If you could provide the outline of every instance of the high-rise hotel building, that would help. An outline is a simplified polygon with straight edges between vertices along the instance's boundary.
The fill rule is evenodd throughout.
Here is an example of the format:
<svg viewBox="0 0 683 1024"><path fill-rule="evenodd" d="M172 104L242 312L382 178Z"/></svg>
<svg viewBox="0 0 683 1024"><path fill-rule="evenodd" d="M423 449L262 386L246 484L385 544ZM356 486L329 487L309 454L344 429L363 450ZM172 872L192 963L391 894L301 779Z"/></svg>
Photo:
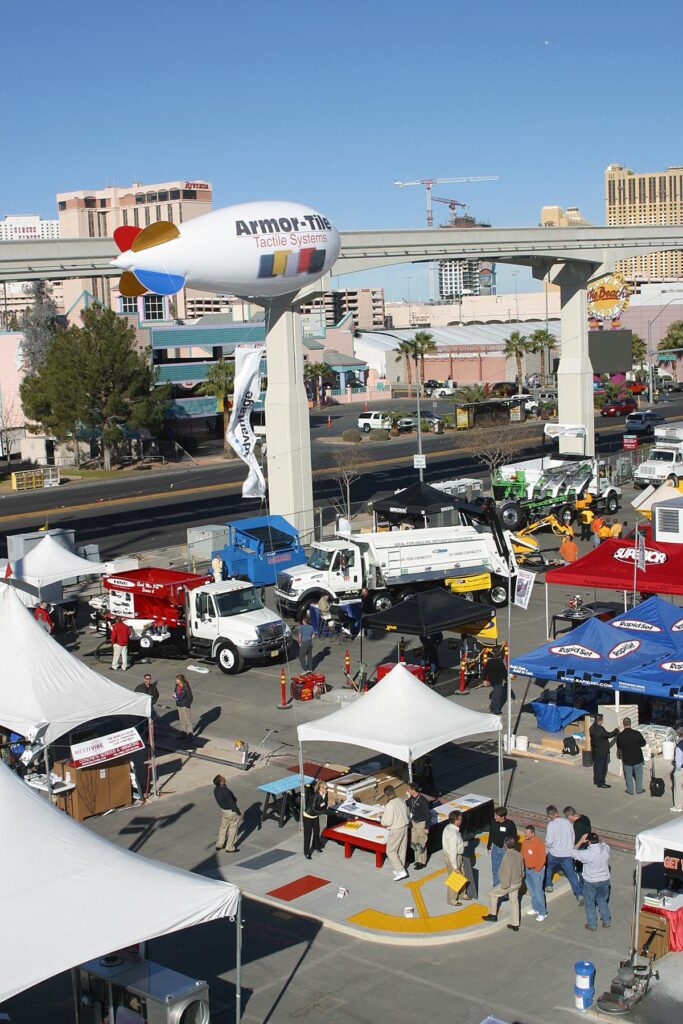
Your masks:
<svg viewBox="0 0 683 1024"><path fill-rule="evenodd" d="M632 225L683 225L683 166L672 166L663 171L644 173L636 173L620 164L610 164L605 171L606 220L607 226ZM663 281L683 278L683 252L663 251L616 262L617 269L629 279Z"/></svg>

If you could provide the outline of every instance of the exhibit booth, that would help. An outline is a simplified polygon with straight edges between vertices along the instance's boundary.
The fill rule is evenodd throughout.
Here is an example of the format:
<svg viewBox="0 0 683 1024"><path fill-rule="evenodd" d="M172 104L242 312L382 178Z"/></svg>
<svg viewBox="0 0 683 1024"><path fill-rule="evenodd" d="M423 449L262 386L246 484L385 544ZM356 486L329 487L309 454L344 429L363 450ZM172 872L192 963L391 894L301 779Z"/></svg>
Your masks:
<svg viewBox="0 0 683 1024"><path fill-rule="evenodd" d="M650 951L657 953L658 958L670 951L683 952L683 897L678 890L661 890L643 899L642 890L643 867L649 864L661 864L666 877L679 883L683 880L683 822L679 817L639 833L636 837L636 870L634 904L632 928L632 950L641 951L644 942L650 941Z"/></svg>

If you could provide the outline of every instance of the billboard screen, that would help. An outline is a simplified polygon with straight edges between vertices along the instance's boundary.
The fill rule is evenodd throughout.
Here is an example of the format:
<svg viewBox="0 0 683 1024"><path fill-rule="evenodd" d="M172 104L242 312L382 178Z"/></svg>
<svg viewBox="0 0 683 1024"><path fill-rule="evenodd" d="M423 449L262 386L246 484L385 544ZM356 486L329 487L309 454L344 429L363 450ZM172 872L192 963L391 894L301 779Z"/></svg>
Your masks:
<svg viewBox="0 0 683 1024"><path fill-rule="evenodd" d="M632 369L632 330L618 329L616 330L594 330L588 332L589 344L589 355L594 372L599 374L608 373L624 373Z"/></svg>

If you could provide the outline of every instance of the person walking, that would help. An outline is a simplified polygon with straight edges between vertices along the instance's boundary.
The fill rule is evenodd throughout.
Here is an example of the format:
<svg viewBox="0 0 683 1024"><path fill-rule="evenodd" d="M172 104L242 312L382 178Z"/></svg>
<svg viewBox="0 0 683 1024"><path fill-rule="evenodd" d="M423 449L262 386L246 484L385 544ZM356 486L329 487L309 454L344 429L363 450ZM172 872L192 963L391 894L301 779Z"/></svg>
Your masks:
<svg viewBox="0 0 683 1024"><path fill-rule="evenodd" d="M675 748L672 775L673 797L673 805L669 810L674 813L679 813L683 812L683 728L678 728L677 733L678 741Z"/></svg>
<svg viewBox="0 0 683 1024"><path fill-rule="evenodd" d="M318 780L312 789L309 789L303 812L303 825L304 857L311 860L313 851L323 853L320 831L320 816L326 812L328 807L328 789L326 781Z"/></svg>
<svg viewBox="0 0 683 1024"><path fill-rule="evenodd" d="M591 832L581 838L574 856L584 864L583 879L584 907L586 918L585 928L594 932L597 928L597 917L596 908L600 916L603 928L609 928L611 924L611 915L608 904L610 889L609 846L601 841L597 833Z"/></svg>
<svg viewBox="0 0 683 1024"><path fill-rule="evenodd" d="M516 840L509 836L504 842L504 855L500 865L500 873L499 882L489 891L489 914L482 919L490 922L497 921L499 901L508 895L510 905L511 923L507 925L508 929L518 932L520 923L520 911L519 892L525 873L523 857L515 847Z"/></svg>
<svg viewBox="0 0 683 1024"><path fill-rule="evenodd" d="M559 550L559 555L565 565L571 564L577 561L579 554L578 547L572 536L566 535L561 544Z"/></svg>
<svg viewBox="0 0 683 1024"><path fill-rule="evenodd" d="M600 543L612 537L612 525L611 521L605 520L598 530L599 542Z"/></svg>
<svg viewBox="0 0 683 1024"><path fill-rule="evenodd" d="M501 714L507 698L507 683L508 673L506 664L497 647L493 656L488 658L482 679L491 686L490 701L490 711L494 714Z"/></svg>
<svg viewBox="0 0 683 1024"><path fill-rule="evenodd" d="M36 620L47 633L50 634L54 631L54 623L50 614L46 600L40 600L39 604L34 610L34 615Z"/></svg>
<svg viewBox="0 0 683 1024"><path fill-rule="evenodd" d="M575 842L573 825L566 818L560 817L557 807L550 805L546 809L548 824L546 831L546 848L547 856L545 886L546 893L553 891L553 875L556 869L562 871L569 882L573 893L580 905L583 901L580 881L575 871L573 863Z"/></svg>
<svg viewBox="0 0 683 1024"><path fill-rule="evenodd" d="M605 521L601 515L595 515L591 524L591 529L593 540L593 547L596 548L599 546L600 542L599 530L601 529Z"/></svg>
<svg viewBox="0 0 683 1024"><path fill-rule="evenodd" d="M507 807L499 806L494 809L494 820L489 829L487 848L491 855L492 882L494 886L498 885L499 879L499 868L505 853L505 838L513 838L516 844L518 834L517 827L513 821L507 818Z"/></svg>
<svg viewBox="0 0 683 1024"><path fill-rule="evenodd" d="M531 908L527 910L527 915L536 917L537 921L542 922L547 916L547 910L544 889L544 884L546 857L546 846L537 834L534 825L526 825L524 833L524 839L521 845L521 852L524 863L526 885L531 901Z"/></svg>
<svg viewBox="0 0 683 1024"><path fill-rule="evenodd" d="M311 673L313 668L312 659L313 636L315 632L311 624L309 615L305 614L302 618L297 630L299 647L299 659L301 667L305 673Z"/></svg>
<svg viewBox="0 0 683 1024"><path fill-rule="evenodd" d="M457 872L464 875L468 880L457 892L447 885L447 901L449 906L462 906L462 899L469 901L473 898L468 895L463 895L470 885L471 870L467 871L465 867L465 844L461 833L462 813L458 811L451 811L448 816L448 823L442 832L442 849L444 860L448 873Z"/></svg>
<svg viewBox="0 0 683 1024"><path fill-rule="evenodd" d="M427 864L427 853L428 835L431 822L431 806L417 785L409 782L408 786L409 796L406 802L406 806L410 822L410 842L414 857L414 870L420 870Z"/></svg>
<svg viewBox="0 0 683 1024"><path fill-rule="evenodd" d="M398 797L393 787L388 785L384 789L384 794L387 800L387 804L382 815L381 824L388 829L386 852L388 858L393 867L393 881L399 881L409 876L405 868L409 820L406 806L402 799Z"/></svg>
<svg viewBox="0 0 683 1024"><path fill-rule="evenodd" d="M420 635L419 639L423 649L423 661L426 667L428 666L433 680L436 680L440 668L439 655L439 646L443 641L443 633L439 632L434 634L424 635Z"/></svg>
<svg viewBox="0 0 683 1024"><path fill-rule="evenodd" d="M606 778L610 756L610 739L616 736L618 732L616 728L608 733L603 724L604 719L602 714L596 714L594 721L589 730L593 763L593 781L595 786L599 788L611 788L611 785L606 783Z"/></svg>
<svg viewBox="0 0 683 1024"><path fill-rule="evenodd" d="M131 630L124 621L122 617L117 617L111 629L110 638L113 649L112 670L114 671L118 669L120 662L121 670L125 672L128 668L128 646L131 634Z"/></svg>
<svg viewBox="0 0 683 1024"><path fill-rule="evenodd" d="M143 682L135 687L135 692L147 694L151 699L151 715L152 719L156 719L157 715L155 707L159 700L159 692L157 686L153 681L151 673L146 673L143 678Z"/></svg>
<svg viewBox="0 0 683 1024"><path fill-rule="evenodd" d="M616 739L616 748L622 763L627 794L631 795L644 793L643 782L644 759L642 750L647 742L641 732L631 727L631 719L627 717L623 722L623 726Z"/></svg>
<svg viewBox="0 0 683 1024"><path fill-rule="evenodd" d="M586 506L579 512L579 519L581 530L580 539L583 541L591 541L592 525L595 515L590 507Z"/></svg>
<svg viewBox="0 0 683 1024"><path fill-rule="evenodd" d="M181 736L189 742L191 740L193 732L193 726L191 716L191 709L193 701L193 694L189 683L183 674L179 674L176 678L173 696L176 704L181 732Z"/></svg>
<svg viewBox="0 0 683 1024"><path fill-rule="evenodd" d="M214 797L221 811L221 815L216 845L216 851L224 848L227 853L237 852L236 842L239 825L242 818L235 796L227 786L225 778L219 774L213 778L214 792Z"/></svg>

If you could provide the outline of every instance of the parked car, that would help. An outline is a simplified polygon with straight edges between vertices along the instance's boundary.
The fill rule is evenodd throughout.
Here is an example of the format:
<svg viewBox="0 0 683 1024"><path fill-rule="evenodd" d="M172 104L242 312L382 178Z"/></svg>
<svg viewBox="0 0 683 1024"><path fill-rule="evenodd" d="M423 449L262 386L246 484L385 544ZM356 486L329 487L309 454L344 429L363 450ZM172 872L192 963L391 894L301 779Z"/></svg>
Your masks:
<svg viewBox="0 0 683 1024"><path fill-rule="evenodd" d="M391 429L391 420L384 412L376 411L368 411L359 414L357 423L358 429L366 433L373 429Z"/></svg>
<svg viewBox="0 0 683 1024"><path fill-rule="evenodd" d="M666 420L663 414L653 410L630 413L626 418L625 423L625 433L636 434L640 435L652 433L655 427L665 423Z"/></svg>
<svg viewBox="0 0 683 1024"><path fill-rule="evenodd" d="M451 385L441 385L432 392L433 397L450 397L456 394L458 389L456 384Z"/></svg>
<svg viewBox="0 0 683 1024"><path fill-rule="evenodd" d="M398 420L397 426L399 431L408 431L413 430L416 426L416 420L409 416L405 416Z"/></svg>
<svg viewBox="0 0 683 1024"><path fill-rule="evenodd" d="M646 393L648 391L648 387L647 383L640 383L635 381L633 382L628 382L628 387L632 394L635 396Z"/></svg>
<svg viewBox="0 0 683 1024"><path fill-rule="evenodd" d="M429 423L444 422L443 417L439 416L431 411L420 410L420 419ZM413 414L416 420L418 415L416 410Z"/></svg>
<svg viewBox="0 0 683 1024"><path fill-rule="evenodd" d="M601 408L601 417L612 417L624 415L628 416L637 410L637 402L632 398L625 398L608 402Z"/></svg>
<svg viewBox="0 0 683 1024"><path fill-rule="evenodd" d="M516 382L504 381L502 382L497 382L491 385L488 390L488 398L505 398L514 396L520 394L520 390ZM523 385L521 388L521 395L530 395L529 388Z"/></svg>
<svg viewBox="0 0 683 1024"><path fill-rule="evenodd" d="M423 389L425 394L429 396L435 390L440 387L444 385L444 382L433 379L430 379L423 382Z"/></svg>

